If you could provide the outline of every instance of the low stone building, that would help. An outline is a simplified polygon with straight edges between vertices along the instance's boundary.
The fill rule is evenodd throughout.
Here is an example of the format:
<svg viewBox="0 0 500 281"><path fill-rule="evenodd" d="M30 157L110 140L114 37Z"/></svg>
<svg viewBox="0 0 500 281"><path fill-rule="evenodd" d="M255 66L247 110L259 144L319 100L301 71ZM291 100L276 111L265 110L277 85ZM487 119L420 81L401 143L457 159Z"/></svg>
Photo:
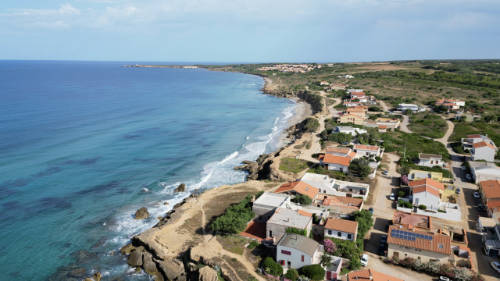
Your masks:
<svg viewBox="0 0 500 281"><path fill-rule="evenodd" d="M311 239L301 235L288 233L284 235L279 241L276 248L276 261L281 264L285 268L299 268L308 265L320 263L323 252L323 247L317 242Z"/></svg>

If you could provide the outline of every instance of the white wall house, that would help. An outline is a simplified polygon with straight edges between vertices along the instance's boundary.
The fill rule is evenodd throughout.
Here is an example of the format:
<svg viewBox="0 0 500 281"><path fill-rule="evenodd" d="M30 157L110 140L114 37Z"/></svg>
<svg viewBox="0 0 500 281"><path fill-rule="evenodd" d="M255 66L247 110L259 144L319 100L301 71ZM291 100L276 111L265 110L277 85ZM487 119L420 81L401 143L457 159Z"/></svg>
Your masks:
<svg viewBox="0 0 500 281"><path fill-rule="evenodd" d="M313 187L318 188L320 193L318 197L322 194L338 196L342 196L361 197L365 200L370 190L370 184L344 181L337 180L325 175L311 173L307 173L302 177L301 181L305 182Z"/></svg>
<svg viewBox="0 0 500 281"><path fill-rule="evenodd" d="M253 202L252 210L256 215L258 219L263 220L267 220L273 215L275 210L280 207L290 204L291 196L281 193L265 192Z"/></svg>
<svg viewBox="0 0 500 281"><path fill-rule="evenodd" d="M438 209L441 202L440 199L440 192L431 187L427 186L420 186L422 187L417 187L412 189L412 204L417 206L421 205L425 205L426 206L428 210L436 210Z"/></svg>
<svg viewBox="0 0 500 281"><path fill-rule="evenodd" d="M333 218L329 218L326 222L324 228L324 237L330 237L345 240L355 241L357 236L357 231L358 223L355 221Z"/></svg>
<svg viewBox="0 0 500 281"><path fill-rule="evenodd" d="M323 248L320 244L313 240L304 236L296 234L285 234L280 240L277 245L276 252L276 261L286 268L299 268L308 265L320 263L323 252Z"/></svg>
<svg viewBox="0 0 500 281"><path fill-rule="evenodd" d="M299 212L284 208L278 208L275 212L266 223L266 237L273 238L275 242L279 240L286 232L286 228L294 228L306 231L306 235L309 235L312 227L312 217L310 216L300 214Z"/></svg>
<svg viewBox="0 0 500 281"><path fill-rule="evenodd" d="M484 160L489 162L493 162L497 151L497 147L493 144L493 142L490 143L483 141L479 142L477 142L473 144L473 149L472 147L471 152L472 160L475 161L480 160Z"/></svg>
<svg viewBox="0 0 500 281"><path fill-rule="evenodd" d="M344 173L348 173L349 169L350 161L351 163L352 158L348 156L339 156L326 153L326 154L320 157L320 164L323 165L327 166L328 170L331 170L340 171Z"/></svg>
<svg viewBox="0 0 500 281"><path fill-rule="evenodd" d="M354 148L354 152L356 152L356 158L361 158L366 156L369 157L373 156L374 157L380 156L381 150L379 146L371 145L369 145L355 144L353 150Z"/></svg>
<svg viewBox="0 0 500 281"><path fill-rule="evenodd" d="M429 167L438 166L442 167L446 164L445 163L442 158L442 155L431 154L419 153L419 160L418 165L420 166L424 166Z"/></svg>
<svg viewBox="0 0 500 281"><path fill-rule="evenodd" d="M401 111L411 111L415 112L419 111L419 106L414 104L405 104L403 103L398 105L397 109Z"/></svg>
<svg viewBox="0 0 500 281"><path fill-rule="evenodd" d="M355 136L359 134L363 134L367 133L367 130L350 126L338 126L335 128L335 132L340 133L349 134L353 136Z"/></svg>
<svg viewBox="0 0 500 281"><path fill-rule="evenodd" d="M489 180L496 180L500 179L500 167L495 166L495 163L478 161L479 162L473 161L468 161L469 165L473 179L476 184L482 181Z"/></svg>

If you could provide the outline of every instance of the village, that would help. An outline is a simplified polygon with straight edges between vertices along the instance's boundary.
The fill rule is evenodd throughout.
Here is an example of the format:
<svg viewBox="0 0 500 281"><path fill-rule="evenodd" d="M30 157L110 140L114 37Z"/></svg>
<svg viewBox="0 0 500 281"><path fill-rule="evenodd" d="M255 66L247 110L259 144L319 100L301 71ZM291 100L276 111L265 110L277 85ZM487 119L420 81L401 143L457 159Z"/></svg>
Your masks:
<svg viewBox="0 0 500 281"><path fill-rule="evenodd" d="M371 145L366 142L370 129L383 134L401 130L410 132L407 127L408 115L414 112L432 111L434 107L426 107L413 104L401 104L391 110L361 89L345 89L344 99L328 110L335 123L321 147L321 151L314 151L317 158L315 173L308 170L295 180L281 185L272 191L260 193L252 199L252 210L255 216L240 235L250 239L271 250L272 256L263 259L259 271L270 279L296 280L417 280L422 273L444 280L483 280L479 272L491 271L493 276L500 276L500 264L497 258L500 252L500 168L493 162L498 149L488 136L479 134L469 135L461 140L462 149L468 154L457 154L449 147L447 138L451 133L438 141L447 147L449 156L421 151L402 169L403 164L398 153L385 153L383 140L373 140ZM447 112L459 113L466 102L452 99L436 100L435 107L444 107ZM369 108L378 105L384 109L373 118ZM349 177L349 181L340 179L354 172L358 177ZM295 159L310 159L300 154ZM328 88L329 82L320 82Z"/></svg>

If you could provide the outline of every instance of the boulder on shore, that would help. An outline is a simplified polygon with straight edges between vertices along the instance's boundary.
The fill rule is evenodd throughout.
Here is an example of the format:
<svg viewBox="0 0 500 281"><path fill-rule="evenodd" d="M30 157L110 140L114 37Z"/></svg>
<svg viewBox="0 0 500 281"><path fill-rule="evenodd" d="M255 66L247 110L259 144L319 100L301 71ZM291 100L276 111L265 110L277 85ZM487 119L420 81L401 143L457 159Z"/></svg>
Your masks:
<svg viewBox="0 0 500 281"><path fill-rule="evenodd" d="M149 217L150 215L147 208L145 207L141 207L143 208L138 209L135 214L135 219L145 219Z"/></svg>
<svg viewBox="0 0 500 281"><path fill-rule="evenodd" d="M173 191L177 193L180 192L184 192L186 188L186 185L183 183L182 183Z"/></svg>
<svg viewBox="0 0 500 281"><path fill-rule="evenodd" d="M121 254L129 256L128 255L136 248L130 243L124 246L120 249Z"/></svg>
<svg viewBox="0 0 500 281"><path fill-rule="evenodd" d="M143 265L143 256L144 248L141 246L140 246L131 251L129 256L127 262L131 267L139 267Z"/></svg>
<svg viewBox="0 0 500 281"><path fill-rule="evenodd" d="M199 276L198 280L201 281L216 281L218 280L218 276L216 271L212 268L208 266L203 266L199 271Z"/></svg>

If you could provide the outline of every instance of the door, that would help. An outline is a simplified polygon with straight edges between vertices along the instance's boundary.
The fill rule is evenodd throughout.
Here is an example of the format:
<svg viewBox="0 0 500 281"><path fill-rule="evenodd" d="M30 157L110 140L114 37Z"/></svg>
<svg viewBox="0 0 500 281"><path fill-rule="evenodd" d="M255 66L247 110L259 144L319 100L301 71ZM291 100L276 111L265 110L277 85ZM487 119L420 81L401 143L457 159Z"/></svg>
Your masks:
<svg viewBox="0 0 500 281"><path fill-rule="evenodd" d="M326 279L328 280L332 280L332 276L331 271L327 271L327 275Z"/></svg>

